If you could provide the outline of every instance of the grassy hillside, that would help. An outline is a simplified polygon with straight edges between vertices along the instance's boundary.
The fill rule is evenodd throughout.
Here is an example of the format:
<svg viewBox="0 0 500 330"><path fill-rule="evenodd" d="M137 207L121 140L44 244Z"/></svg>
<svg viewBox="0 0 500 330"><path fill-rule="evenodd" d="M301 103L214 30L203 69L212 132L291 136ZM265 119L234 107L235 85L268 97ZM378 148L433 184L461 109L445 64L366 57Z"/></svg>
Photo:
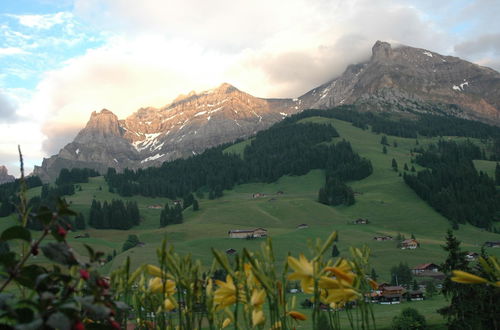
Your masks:
<svg viewBox="0 0 500 330"><path fill-rule="evenodd" d="M129 231L88 229L91 238L75 239L72 232L69 242L80 253L84 253L84 243L110 254L115 250L118 254L113 260L105 265L103 271L109 271L122 264L127 255L132 257L132 267L145 263L156 263L156 249L165 237L173 244L179 253L190 253L201 260L209 268L212 258L211 247L222 250L233 248L240 252L243 247L258 250L261 240L228 239L227 230L261 227L268 229L280 261L284 260L289 252L293 255L308 251L308 241L317 237L325 238L331 231L336 230L340 232L339 247L341 255L347 255L349 247L367 245L372 249L372 265L382 280L389 281L389 269L404 260L411 267L425 262L441 263L446 256L441 247L449 222L425 203L405 184L400 176L405 163L419 170L419 166L411 163L410 149L415 147L417 140L389 136L388 152L384 155L380 142L381 136L339 120L314 117L303 121L327 123L334 125L341 137L351 142L354 150L373 163L373 174L363 180L348 183L356 193L356 202L353 206L328 207L317 202L317 192L324 182L324 171L314 170L303 176L295 177L286 176L271 184L257 183L239 185L230 191L224 191L224 197L214 200L200 199L200 210L194 213L190 208L184 212L184 223L159 229L160 210L148 208L152 205L164 205L168 200L164 198L149 198L138 196L121 199L137 201L143 220L141 224ZM74 210L82 212L88 217L88 209L93 198L100 200L110 200L122 197L108 192L108 187L103 177L91 178L89 183L81 184L82 190L67 198ZM462 241L462 249L478 252L483 241L500 240L500 235L487 232L468 225L462 225L455 235ZM374 236L384 234L395 237L399 232L409 238L413 234L421 244L420 248L411 251L398 249L395 241L373 241ZM146 245L121 253L121 247L129 234L137 234ZM477 168L493 176L495 162L475 161ZM227 152L241 154L248 140L227 148ZM360 217L369 219L370 225L356 225L351 222ZM420 138L417 143L424 145L437 141L430 138ZM392 158L396 159L400 172L395 172L391 167ZM500 249L488 249L488 253L500 256ZM309 229L297 229L297 224L308 223ZM259 198L251 198L257 192L266 195ZM2 227L12 220L0 219ZM30 191L30 195L39 194L40 188ZM277 191L285 192L278 196ZM445 303L440 299L438 304Z"/></svg>

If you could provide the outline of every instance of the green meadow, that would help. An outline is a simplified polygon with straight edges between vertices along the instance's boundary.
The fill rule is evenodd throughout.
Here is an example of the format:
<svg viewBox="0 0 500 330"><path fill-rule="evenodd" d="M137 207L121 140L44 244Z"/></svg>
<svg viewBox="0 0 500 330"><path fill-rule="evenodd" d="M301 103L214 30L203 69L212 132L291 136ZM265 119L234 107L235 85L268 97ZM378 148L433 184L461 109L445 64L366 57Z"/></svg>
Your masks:
<svg viewBox="0 0 500 330"><path fill-rule="evenodd" d="M140 225L128 231L114 230L97 230L87 227L90 238L74 238L80 232L70 232L68 241L79 254L85 255L84 243L109 254L116 250L117 256L111 261L104 265L102 271L106 273L122 265L127 256L131 256L132 268L145 263L156 263L156 251L163 239L174 245L176 251L181 254L189 253L201 260L205 267L209 268L213 260L211 249L225 250L231 248L241 251L244 247L253 250L260 248L262 240L228 239L228 231L232 229L252 229L258 227L266 228L271 239L278 259L284 261L289 253L296 256L300 253L308 254L308 244L317 238L325 238L333 231L339 231L338 247L341 256L349 256L349 247L368 246L372 250L371 263L379 276L379 281L390 281L390 267L405 261L410 267L423 263L442 263L447 256L441 247L449 222L418 197L404 182L401 175L404 165L421 169L418 165L411 163L411 149L416 146L417 140L388 136L387 154L382 153L381 136L339 120L314 117L305 120L331 124L338 130L340 137L333 140L346 139L360 155L371 160L374 169L373 174L362 180L348 183L356 193L356 203L352 206L330 207L317 202L317 192L324 182L324 171L314 170L303 176L295 177L286 176L271 184L259 183L243 184L225 192L222 198L211 200L206 197L199 199L201 209L194 213L190 208L183 212L184 223L159 229L160 209L151 209L151 205L164 205L168 200L164 198L148 198L139 196L124 198L108 192L108 187L103 177L91 178L89 183L80 184L81 190L77 189L75 195L66 197L73 210L83 212L88 219L88 212L92 199L105 200L120 199L137 201L143 219ZM376 306L377 316L384 319L382 324L389 324L395 314L403 307L410 304L423 312L432 324L442 324L442 318L433 311L446 303L441 296L428 302L405 303L399 306ZM463 250L479 252L484 241L500 241L500 235L484 231L469 225L461 225L455 234L462 242ZM413 234L420 243L420 248L413 250L401 250L396 247L396 241L374 241L373 236L384 235L396 236L400 233L408 238ZM145 245L124 252L120 251L124 242L130 234L136 234ZM475 161L476 167L490 175L494 174L495 162ZM248 140L227 148L226 152L241 154ZM418 138L419 145L424 145L438 141L430 138ZM352 224L357 218L366 218L371 223L364 225ZM5 228L13 219L2 218L0 228ZM390 165L393 158L397 161L399 172L394 171ZM486 252L499 256L500 249L490 249ZM29 191L29 197L40 193L40 188ZM308 224L308 229L297 229L298 224ZM253 193L262 193L264 197L252 198Z"/></svg>

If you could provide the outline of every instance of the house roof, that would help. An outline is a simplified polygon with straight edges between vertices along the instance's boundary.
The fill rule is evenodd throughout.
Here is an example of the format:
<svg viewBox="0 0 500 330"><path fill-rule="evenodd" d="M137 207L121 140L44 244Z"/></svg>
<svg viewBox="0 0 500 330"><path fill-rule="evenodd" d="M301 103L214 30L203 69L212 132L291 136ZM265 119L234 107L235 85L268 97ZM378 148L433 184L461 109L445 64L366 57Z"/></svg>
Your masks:
<svg viewBox="0 0 500 330"><path fill-rule="evenodd" d="M424 270L430 267L431 266L435 266L433 267L438 268L438 265L437 265L433 263L423 263L425 264L421 264L414 267L413 270Z"/></svg>
<svg viewBox="0 0 500 330"><path fill-rule="evenodd" d="M384 288L383 286L383 291L390 291L405 290L402 286L385 286Z"/></svg>
<svg viewBox="0 0 500 330"><path fill-rule="evenodd" d="M418 244L418 241L414 239L406 239L401 242L403 244Z"/></svg>
<svg viewBox="0 0 500 330"><path fill-rule="evenodd" d="M267 232L267 229L259 227L260 228L251 229L235 230L229 230L229 233L252 233L258 230L262 230Z"/></svg>

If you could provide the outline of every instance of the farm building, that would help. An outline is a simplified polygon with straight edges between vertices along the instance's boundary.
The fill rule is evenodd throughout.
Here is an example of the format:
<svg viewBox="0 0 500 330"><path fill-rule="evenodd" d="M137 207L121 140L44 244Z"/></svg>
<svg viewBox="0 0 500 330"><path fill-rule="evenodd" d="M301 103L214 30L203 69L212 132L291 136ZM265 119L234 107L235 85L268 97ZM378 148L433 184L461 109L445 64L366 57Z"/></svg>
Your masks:
<svg viewBox="0 0 500 330"><path fill-rule="evenodd" d="M500 246L500 241L496 241L492 242L488 241L483 244L487 247L494 248L499 248Z"/></svg>
<svg viewBox="0 0 500 330"><path fill-rule="evenodd" d="M375 236L373 239L377 241L380 241L393 240L393 237L391 236L385 235L387 236Z"/></svg>
<svg viewBox="0 0 500 330"><path fill-rule="evenodd" d="M439 268L439 266L435 264L431 263L424 263L426 264L421 264L416 266L412 269L412 273L416 275L421 274L427 272L438 272Z"/></svg>
<svg viewBox="0 0 500 330"><path fill-rule="evenodd" d="M359 218L355 220L354 223L357 224L368 224L369 222L369 220L365 218Z"/></svg>
<svg viewBox="0 0 500 330"><path fill-rule="evenodd" d="M467 252L466 256L465 256L468 262L469 261L473 261L478 259L479 255L478 253L474 252Z"/></svg>
<svg viewBox="0 0 500 330"><path fill-rule="evenodd" d="M401 249L415 249L420 246L419 245L418 241L414 239L406 239L401 242Z"/></svg>
<svg viewBox="0 0 500 330"><path fill-rule="evenodd" d="M267 230L263 228L255 228L257 229L247 230L232 230L228 231L228 234L230 238L255 238L266 237L267 235Z"/></svg>
<svg viewBox="0 0 500 330"><path fill-rule="evenodd" d="M230 248L225 251L227 255L233 255L237 253L237 251L235 249L231 248Z"/></svg>
<svg viewBox="0 0 500 330"><path fill-rule="evenodd" d="M150 209L161 209L164 207L161 205L151 205L147 207Z"/></svg>
<svg viewBox="0 0 500 330"><path fill-rule="evenodd" d="M299 224L297 227L297 229L305 229L309 227L308 224Z"/></svg>

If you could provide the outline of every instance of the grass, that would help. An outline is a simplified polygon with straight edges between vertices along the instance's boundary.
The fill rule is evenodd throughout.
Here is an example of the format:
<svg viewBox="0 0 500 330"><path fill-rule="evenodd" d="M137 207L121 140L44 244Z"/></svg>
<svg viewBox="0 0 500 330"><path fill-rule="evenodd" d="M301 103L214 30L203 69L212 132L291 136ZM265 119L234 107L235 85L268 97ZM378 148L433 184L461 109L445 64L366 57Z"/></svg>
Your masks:
<svg viewBox="0 0 500 330"><path fill-rule="evenodd" d="M352 206L329 207L316 202L318 189L324 184L324 173L320 170L314 170L303 176L296 177L286 176L271 184L257 183L239 185L230 191L224 191L224 196L216 200L200 199L200 211L185 210L183 224L159 228L160 210L147 208L152 205L167 203L167 198L149 198L139 196L124 198L110 192L103 177L91 178L88 183L81 184L82 190L67 198L73 209L87 214L93 198L103 201L118 198L137 201L143 219L140 225L128 231L86 229L91 238L75 239L76 233L71 233L68 241L80 255L86 253L83 244L90 244L96 249L111 255L116 250L117 256L103 267L103 272L109 272L122 264L127 256L131 257L133 268L145 263L156 263L156 250L165 237L180 254L189 253L201 260L205 267L210 267L212 259L211 248L222 250L233 248L240 252L244 247L254 250L260 248L261 240L228 239L227 230L261 227L268 228L278 260L284 260L288 254L297 255L302 252L307 252L309 242L317 237L326 238L334 229L340 232L338 245L341 256L348 256L349 247L366 245L372 249L371 262L382 282L390 279L390 268L404 261L411 267L426 262L440 264L447 256L442 247L446 231L450 226L449 222L425 203L405 184L400 176L405 163L419 170L420 166L411 163L411 149L416 146L416 140L389 136L389 144L387 154L382 153L381 136L339 120L314 117L303 121L327 123L334 125L341 137L333 140L348 139L357 153L371 160L374 170L372 175L362 180L348 183L356 193L356 203ZM389 325L392 319L404 306L414 305L437 327L443 322L439 315L430 313L445 302L440 297L428 301L409 303L395 306L375 305L378 321L382 328ZM462 242L463 250L479 252L483 242L499 240L499 235L464 224L455 234ZM412 233L421 244L420 248L411 251L398 249L395 241L373 241L374 236L384 234L395 236L399 233L409 238ZM122 243L132 234L137 234L144 245L121 253ZM478 169L493 176L495 163L486 161L474 161ZM248 140L227 148L226 152L241 154ZM369 219L370 225L353 225L353 220L361 217ZM418 138L419 145L426 145L438 141L433 138ZM399 172L395 172L390 166L393 158L398 162ZM0 218L0 228L5 228L12 220ZM500 249L486 249L489 254L500 256ZM310 228L298 230L297 225L307 223ZM40 188L29 191L29 196L39 194ZM266 194L260 198L252 198L252 193ZM277 195L277 191L283 191L284 195ZM396 140L397 147L392 146Z"/></svg>

